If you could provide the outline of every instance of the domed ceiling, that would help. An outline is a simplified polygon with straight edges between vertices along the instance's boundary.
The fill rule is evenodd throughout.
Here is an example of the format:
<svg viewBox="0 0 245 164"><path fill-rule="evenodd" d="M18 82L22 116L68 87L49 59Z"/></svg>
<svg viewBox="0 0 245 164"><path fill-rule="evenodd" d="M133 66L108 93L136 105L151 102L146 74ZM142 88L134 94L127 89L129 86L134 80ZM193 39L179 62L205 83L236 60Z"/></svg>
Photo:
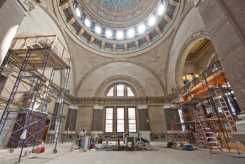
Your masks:
<svg viewBox="0 0 245 164"><path fill-rule="evenodd" d="M116 56L142 53L166 37L171 30L176 19L180 14L183 4L181 0L66 0L66 3L62 4L58 4L60 12L59 12L66 23L66 27L76 40L83 46L104 55L118 55Z"/></svg>
<svg viewBox="0 0 245 164"><path fill-rule="evenodd" d="M154 8L157 4L159 0L82 0L84 1L80 1L83 3L84 7L89 13L89 15L92 15L95 19L99 20L105 24L109 24L113 27L127 27L128 25L137 23L138 21L143 19L151 13Z"/></svg>

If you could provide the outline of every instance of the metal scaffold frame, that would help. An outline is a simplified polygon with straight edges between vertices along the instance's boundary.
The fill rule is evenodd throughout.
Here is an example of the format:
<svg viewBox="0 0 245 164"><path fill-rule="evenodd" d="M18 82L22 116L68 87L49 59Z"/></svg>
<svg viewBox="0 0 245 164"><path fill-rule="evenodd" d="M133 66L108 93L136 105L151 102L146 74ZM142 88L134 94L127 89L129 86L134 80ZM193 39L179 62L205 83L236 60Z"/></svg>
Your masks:
<svg viewBox="0 0 245 164"><path fill-rule="evenodd" d="M8 78L15 78L12 89L8 96L5 95L5 98L1 98L3 107L2 115L0 119L0 137L12 131L7 142L9 147L29 146L35 142L40 142L39 139L41 139L45 128L47 128L45 123L49 114L48 109L48 102L50 101L50 97L55 95L60 104L59 109L60 114L57 118L59 126L55 129L55 136L59 136L60 130L59 130L62 123L61 116L63 112L64 102L66 92L70 73L70 56L62 44L55 35L48 35L44 36L31 36L15 38L0 68L0 74L7 74ZM66 75L62 78L64 82L61 82L61 86L57 85L54 80L55 74L63 71ZM58 137L55 137L55 150L57 150ZM8 125L9 120L15 120L15 122L12 126Z"/></svg>
<svg viewBox="0 0 245 164"><path fill-rule="evenodd" d="M193 120L191 123L195 128L194 135L198 146L204 148L208 148L211 152L215 149L221 151L226 150L230 151L235 149L240 154L238 146L233 145L237 143L233 140L232 133L236 131L235 120L236 122L236 115L232 112L227 95L231 93L232 89L226 80L222 67L218 61L210 67L205 70L198 78L186 84L179 95L182 99L182 101L177 101L181 109L188 108L192 109L192 114Z"/></svg>

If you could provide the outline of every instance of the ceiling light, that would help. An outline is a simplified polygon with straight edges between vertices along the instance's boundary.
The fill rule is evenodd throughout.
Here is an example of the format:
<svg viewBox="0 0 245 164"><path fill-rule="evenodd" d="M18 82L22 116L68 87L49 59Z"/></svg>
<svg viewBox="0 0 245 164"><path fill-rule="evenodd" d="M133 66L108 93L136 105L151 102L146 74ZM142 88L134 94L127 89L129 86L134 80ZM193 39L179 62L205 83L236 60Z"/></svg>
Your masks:
<svg viewBox="0 0 245 164"><path fill-rule="evenodd" d="M76 8L75 11L77 17L81 18L81 12L79 8Z"/></svg>
<svg viewBox="0 0 245 164"><path fill-rule="evenodd" d="M150 16L147 23L150 27L154 26L156 23L156 17L154 16Z"/></svg>
<svg viewBox="0 0 245 164"><path fill-rule="evenodd" d="M141 34L145 32L146 30L146 28L145 23L144 25L143 23L139 25L137 29L138 33Z"/></svg>
<svg viewBox="0 0 245 164"><path fill-rule="evenodd" d="M113 31L109 29L108 28L105 32L105 34L106 38L107 38L111 39L113 35Z"/></svg>
<svg viewBox="0 0 245 164"><path fill-rule="evenodd" d="M96 25L95 28L95 33L100 34L102 33L102 28L98 25Z"/></svg>
<svg viewBox="0 0 245 164"><path fill-rule="evenodd" d="M158 6L157 13L160 17L161 16L165 13L166 8L165 3L162 3Z"/></svg>
<svg viewBox="0 0 245 164"><path fill-rule="evenodd" d="M128 29L127 33L127 37L130 38L136 37L135 36L135 29L133 28L129 28L131 29Z"/></svg>
<svg viewBox="0 0 245 164"><path fill-rule="evenodd" d="M91 27L91 21L87 18L85 18L84 22L87 27Z"/></svg>
<svg viewBox="0 0 245 164"><path fill-rule="evenodd" d="M123 40L124 38L124 32L121 30L120 30L116 32L116 39L119 40Z"/></svg>

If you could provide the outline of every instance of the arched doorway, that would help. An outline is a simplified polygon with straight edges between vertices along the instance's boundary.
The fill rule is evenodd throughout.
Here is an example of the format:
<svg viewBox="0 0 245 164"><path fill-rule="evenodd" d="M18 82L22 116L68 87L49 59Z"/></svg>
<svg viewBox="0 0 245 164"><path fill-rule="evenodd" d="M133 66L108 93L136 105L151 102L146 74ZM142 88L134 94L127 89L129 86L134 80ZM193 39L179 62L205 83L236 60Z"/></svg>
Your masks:
<svg viewBox="0 0 245 164"><path fill-rule="evenodd" d="M177 75L177 83L180 88L184 86L185 83L192 80L196 77L197 77L206 69L211 65L219 61L214 46L210 40L205 38L200 38L193 41L184 49L182 54L178 61L177 68L176 77Z"/></svg>
<svg viewBox="0 0 245 164"><path fill-rule="evenodd" d="M233 88L230 84L222 65L218 57L213 44L211 40L205 38L201 38L191 42L184 50L183 53L178 62L179 63L177 72L178 86L178 102L180 106L179 110L184 114L179 114L183 131L186 130L194 134L195 142L198 146L205 146L212 141L204 139L205 143L200 141L202 134L208 134L214 136L213 140L225 148L230 148L230 144L232 141L230 136L237 131L236 124L237 117L240 113L240 108L237 102ZM207 132L206 129L208 129L212 132Z"/></svg>
<svg viewBox="0 0 245 164"><path fill-rule="evenodd" d="M231 85L230 84L222 65L218 57L216 52L215 47L211 40L202 37L193 41L185 48L181 57L178 62L177 83L179 88L182 88L183 93L188 91L183 91L183 88L193 88L187 92L192 92L192 97L198 96L207 90L214 87L219 88L224 92L224 96L226 96L228 104L230 104L230 109L233 114L236 115L240 113L240 109L236 100L235 94ZM207 84L207 88L204 87L205 84ZM203 85L202 79L205 83Z"/></svg>

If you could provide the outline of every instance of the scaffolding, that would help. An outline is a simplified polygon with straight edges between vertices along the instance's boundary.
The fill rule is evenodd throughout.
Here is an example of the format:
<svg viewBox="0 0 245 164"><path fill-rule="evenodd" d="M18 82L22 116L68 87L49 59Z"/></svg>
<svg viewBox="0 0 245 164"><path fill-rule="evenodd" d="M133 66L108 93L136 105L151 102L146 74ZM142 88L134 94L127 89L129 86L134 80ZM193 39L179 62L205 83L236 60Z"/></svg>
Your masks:
<svg viewBox="0 0 245 164"><path fill-rule="evenodd" d="M48 105L51 96L55 97L59 103L59 114L57 117L54 142L55 142L57 146L62 120L64 102L70 71L70 57L65 48L59 40L56 35L47 35L43 36L28 36L15 38L0 68L0 73L11 79L11 84L9 87L9 94L5 94L0 98L1 110L2 114L0 120L0 138L2 143L7 143L7 145L3 145L11 148L29 146L41 143L45 137L44 134L48 127L48 117L50 113L48 110ZM62 81L59 85L55 80L55 76L62 74Z"/></svg>
<svg viewBox="0 0 245 164"><path fill-rule="evenodd" d="M195 138L197 146L201 148L208 148L211 152L215 149L221 151L234 149L232 145L236 144L232 137L232 133L236 131L236 115L240 110L235 108L239 107L234 105L235 100L231 98L232 89L226 80L222 67L218 61L210 67L205 70L199 77L188 83L185 86L181 91L180 95L181 99L180 105L182 109L186 108L190 108L192 110L192 114L194 131L193 131ZM239 151L236 146L235 148L239 153Z"/></svg>

